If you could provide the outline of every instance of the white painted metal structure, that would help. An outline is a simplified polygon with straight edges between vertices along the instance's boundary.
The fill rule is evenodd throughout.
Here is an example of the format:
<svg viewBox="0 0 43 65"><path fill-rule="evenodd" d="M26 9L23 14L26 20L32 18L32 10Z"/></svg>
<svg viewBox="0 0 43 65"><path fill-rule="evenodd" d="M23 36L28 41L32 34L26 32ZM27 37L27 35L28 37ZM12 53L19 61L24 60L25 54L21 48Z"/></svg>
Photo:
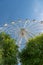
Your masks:
<svg viewBox="0 0 43 65"><path fill-rule="evenodd" d="M11 35L16 41L16 43L19 45L17 46L24 45L24 43L23 45L24 41L23 42L22 44L22 40L25 40L25 42L27 42L29 38L33 37L41 33L43 33L43 21L38 21L34 20L30 21L31 20L27 19L24 21L23 21L19 19L20 20L14 21L16 22L12 22L9 24L6 23L2 26L0 26L0 34L2 32L6 32L6 33Z"/></svg>

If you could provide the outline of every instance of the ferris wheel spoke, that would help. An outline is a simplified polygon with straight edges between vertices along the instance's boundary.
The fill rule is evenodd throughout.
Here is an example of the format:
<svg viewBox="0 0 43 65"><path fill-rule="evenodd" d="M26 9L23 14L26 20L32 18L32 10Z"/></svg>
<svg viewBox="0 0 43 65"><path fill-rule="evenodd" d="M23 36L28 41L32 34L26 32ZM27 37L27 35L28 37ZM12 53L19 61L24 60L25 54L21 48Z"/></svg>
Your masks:
<svg viewBox="0 0 43 65"><path fill-rule="evenodd" d="M43 26L36 26L32 28L36 29L34 28L39 29L43 29Z"/></svg>
<svg viewBox="0 0 43 65"><path fill-rule="evenodd" d="M41 31L37 30L39 31L35 30L37 31L32 31L31 34L35 35L33 36L39 35L40 32L41 34Z"/></svg>
<svg viewBox="0 0 43 65"><path fill-rule="evenodd" d="M10 22L12 23L11 26L14 26L18 29L19 28L17 23L15 22Z"/></svg>
<svg viewBox="0 0 43 65"><path fill-rule="evenodd" d="M34 25L29 27L28 25L28 28L34 28L32 29L37 28L42 28L43 26L42 26L38 24Z"/></svg>
<svg viewBox="0 0 43 65"><path fill-rule="evenodd" d="M19 48L20 46L22 41L22 37L19 42Z"/></svg>
<svg viewBox="0 0 43 65"><path fill-rule="evenodd" d="M29 27L33 27L36 26L40 24L40 22L32 22L29 26Z"/></svg>
<svg viewBox="0 0 43 65"><path fill-rule="evenodd" d="M10 29L12 30L7 30L4 32L8 32L6 33L17 35L18 32L19 31L15 30Z"/></svg>
<svg viewBox="0 0 43 65"><path fill-rule="evenodd" d="M25 29L27 22L28 24L30 20L26 19L25 24L24 22L24 27Z"/></svg>
<svg viewBox="0 0 43 65"><path fill-rule="evenodd" d="M4 29L6 32L6 29L19 29L20 28L16 25L18 24L8 24L10 25L5 24L3 28L6 28ZM7 25L7 26L6 27L6 25ZM15 28L15 27L16 27L17 28Z"/></svg>
<svg viewBox="0 0 43 65"><path fill-rule="evenodd" d="M33 37L37 35L39 35L40 32L36 31L29 34L33 35Z"/></svg>
<svg viewBox="0 0 43 65"><path fill-rule="evenodd" d="M30 29L30 31L35 32L37 32L43 30L43 28L33 28L35 29Z"/></svg>
<svg viewBox="0 0 43 65"><path fill-rule="evenodd" d="M43 26L36 26L38 27L34 26L36 27L32 27L28 28L30 27L26 28L31 31L42 30L43 30Z"/></svg>
<svg viewBox="0 0 43 65"><path fill-rule="evenodd" d="M7 29L3 27L0 31L0 32L4 32L5 29Z"/></svg>
<svg viewBox="0 0 43 65"><path fill-rule="evenodd" d="M28 30L26 30L25 39L29 40L27 39L34 36L33 35L32 36Z"/></svg>
<svg viewBox="0 0 43 65"><path fill-rule="evenodd" d="M25 33L27 34L31 37L33 37L37 34L34 34L34 31L26 29L27 32ZM35 32L38 32L36 29Z"/></svg>
<svg viewBox="0 0 43 65"><path fill-rule="evenodd" d="M35 36L35 34L29 31L29 32L31 35Z"/></svg>
<svg viewBox="0 0 43 65"><path fill-rule="evenodd" d="M4 27L4 29L5 27L4 32L10 32L8 33L14 32L18 30L19 32L19 29L14 28L11 24L10 26Z"/></svg>
<svg viewBox="0 0 43 65"><path fill-rule="evenodd" d="M4 31L12 32L16 31L16 29L8 29Z"/></svg>
<svg viewBox="0 0 43 65"><path fill-rule="evenodd" d="M27 42L28 40L30 35L28 34L27 33L24 37Z"/></svg>
<svg viewBox="0 0 43 65"><path fill-rule="evenodd" d="M0 33L3 29L3 27L0 27Z"/></svg>
<svg viewBox="0 0 43 65"><path fill-rule="evenodd" d="M28 42L29 38L33 38L33 35L29 33L30 34L28 34L24 36L26 41Z"/></svg>
<svg viewBox="0 0 43 65"><path fill-rule="evenodd" d="M17 40L17 43L15 43L19 46L20 46L22 41L22 37L19 36Z"/></svg>

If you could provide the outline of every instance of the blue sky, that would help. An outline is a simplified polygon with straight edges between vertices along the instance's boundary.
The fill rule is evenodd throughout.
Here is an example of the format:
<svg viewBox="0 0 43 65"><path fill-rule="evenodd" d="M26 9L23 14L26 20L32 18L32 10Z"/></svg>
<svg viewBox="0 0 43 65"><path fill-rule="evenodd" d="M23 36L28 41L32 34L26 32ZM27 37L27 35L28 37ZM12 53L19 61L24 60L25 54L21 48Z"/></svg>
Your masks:
<svg viewBox="0 0 43 65"><path fill-rule="evenodd" d="M0 0L0 25L8 22L8 23L12 21L17 20L19 18L24 20L24 19L28 18L32 20L33 19L39 20L43 20L43 0Z"/></svg>

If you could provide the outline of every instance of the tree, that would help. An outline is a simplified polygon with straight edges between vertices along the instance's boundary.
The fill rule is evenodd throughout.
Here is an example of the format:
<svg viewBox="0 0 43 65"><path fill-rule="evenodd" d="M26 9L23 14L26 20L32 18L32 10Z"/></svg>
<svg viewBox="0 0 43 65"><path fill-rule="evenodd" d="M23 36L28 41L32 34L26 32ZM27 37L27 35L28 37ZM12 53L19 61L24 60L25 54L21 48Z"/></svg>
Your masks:
<svg viewBox="0 0 43 65"><path fill-rule="evenodd" d="M4 33L0 33L0 65L17 65L17 58L18 50L18 46L14 43L16 43L14 39L13 39L7 34L3 32Z"/></svg>
<svg viewBox="0 0 43 65"><path fill-rule="evenodd" d="M29 40L26 44L25 48L20 52L19 57L20 55L20 60L22 65L43 65L43 34L42 34L38 36Z"/></svg>

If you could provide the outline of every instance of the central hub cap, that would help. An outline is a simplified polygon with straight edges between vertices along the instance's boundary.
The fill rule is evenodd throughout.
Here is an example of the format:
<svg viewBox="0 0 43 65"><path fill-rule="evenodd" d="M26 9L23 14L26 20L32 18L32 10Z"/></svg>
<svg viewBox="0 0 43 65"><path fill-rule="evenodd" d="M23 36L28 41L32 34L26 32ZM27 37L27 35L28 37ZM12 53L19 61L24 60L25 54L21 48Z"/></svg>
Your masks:
<svg viewBox="0 0 43 65"><path fill-rule="evenodd" d="M26 31L23 27L20 31L20 34L23 38L25 36L26 32Z"/></svg>

